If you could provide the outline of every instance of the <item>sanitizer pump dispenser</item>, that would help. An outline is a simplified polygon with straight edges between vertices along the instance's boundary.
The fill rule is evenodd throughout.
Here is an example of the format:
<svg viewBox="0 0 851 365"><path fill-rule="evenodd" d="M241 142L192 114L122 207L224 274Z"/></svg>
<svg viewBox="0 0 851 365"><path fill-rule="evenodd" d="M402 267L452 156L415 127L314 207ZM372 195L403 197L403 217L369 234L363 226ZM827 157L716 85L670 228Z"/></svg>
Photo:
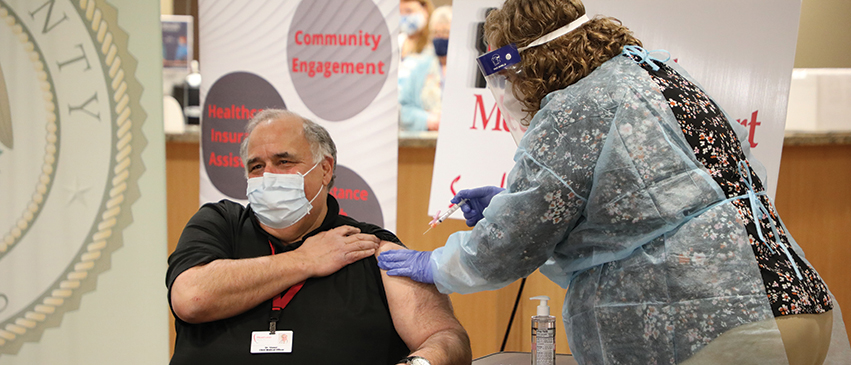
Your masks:
<svg viewBox="0 0 851 365"><path fill-rule="evenodd" d="M531 321L532 325L531 362L532 365L555 365L555 317L551 315L548 302L551 299L547 296L537 296L529 299L533 300L539 300L540 304L537 308L537 314L533 316Z"/></svg>

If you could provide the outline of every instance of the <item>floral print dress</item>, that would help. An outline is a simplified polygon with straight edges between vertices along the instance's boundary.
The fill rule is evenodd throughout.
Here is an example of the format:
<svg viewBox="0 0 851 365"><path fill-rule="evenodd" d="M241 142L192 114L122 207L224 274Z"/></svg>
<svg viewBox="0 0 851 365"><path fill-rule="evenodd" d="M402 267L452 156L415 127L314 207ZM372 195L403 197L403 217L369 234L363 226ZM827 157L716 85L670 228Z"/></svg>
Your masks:
<svg viewBox="0 0 851 365"><path fill-rule="evenodd" d="M575 84L546 96L518 147L505 192L495 196L472 231L457 232L430 256L436 285L442 293L466 293L499 288L539 270L567 290L562 314L572 353L581 364L672 364L684 361L725 332L749 323L768 323L748 336L784 348L773 318L784 313L819 313L832 308L824 283L798 254L750 165L758 164L735 136L745 136L743 127L733 123L674 63L652 74L628 56L614 57ZM750 196L758 197L769 216L755 220L750 205ZM778 351L776 359L764 359L768 364L785 362L785 353Z"/></svg>
<svg viewBox="0 0 851 365"><path fill-rule="evenodd" d="M697 158L707 169L729 199L747 195L749 183L755 192L765 191L761 181L754 171L746 171L743 177L738 168L740 162L747 161L735 133L719 107L697 86L663 63L657 71L649 64L643 61L640 65L648 72L667 100L682 129L684 135ZM754 251L772 308L775 317L792 314L819 314L832 309L832 303L825 284L817 272L797 255L790 244L789 238L770 199L764 195L757 197L768 214L761 219L756 219L749 197L733 200L739 219L746 224L748 239Z"/></svg>

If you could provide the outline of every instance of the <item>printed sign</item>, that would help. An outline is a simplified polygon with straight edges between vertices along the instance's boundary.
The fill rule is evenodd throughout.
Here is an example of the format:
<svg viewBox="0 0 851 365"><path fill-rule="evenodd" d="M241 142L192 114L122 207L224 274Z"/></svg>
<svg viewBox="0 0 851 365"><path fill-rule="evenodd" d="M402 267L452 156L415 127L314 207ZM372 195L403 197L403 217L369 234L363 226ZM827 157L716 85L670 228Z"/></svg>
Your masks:
<svg viewBox="0 0 851 365"><path fill-rule="evenodd" d="M693 0L661 3L650 0L627 1L597 0L586 4L587 16L603 15L616 17L634 32L648 50L665 49L712 95L732 118L749 130L748 146L768 171L763 178L769 194L773 196L776 185L783 140L786 108L793 64L801 0L785 0L768 3L725 0L710 4ZM513 155L516 147L507 124L476 65L476 58L486 52L482 28L487 10L501 6L501 0L470 0L455 3L448 60L449 67L442 109L454 111L442 115L428 210L429 215L446 208L457 190L487 185L504 186L507 174L513 166Z"/></svg>
<svg viewBox="0 0 851 365"><path fill-rule="evenodd" d="M391 230L395 229L398 128L397 80L396 37L390 37L398 32L398 2L387 0L326 0L292 1L277 0L242 2L210 0L199 3L199 17L202 64L200 68L205 83L201 90L203 105L201 153L202 158L200 200L201 204L226 198L245 204L245 175L238 153L246 123L255 112L267 108L284 108L295 112L327 128L338 148L335 185L329 191L340 203L342 213ZM260 22L248 20L263 16L275 22ZM233 52L233 44L239 44L239 52Z"/></svg>

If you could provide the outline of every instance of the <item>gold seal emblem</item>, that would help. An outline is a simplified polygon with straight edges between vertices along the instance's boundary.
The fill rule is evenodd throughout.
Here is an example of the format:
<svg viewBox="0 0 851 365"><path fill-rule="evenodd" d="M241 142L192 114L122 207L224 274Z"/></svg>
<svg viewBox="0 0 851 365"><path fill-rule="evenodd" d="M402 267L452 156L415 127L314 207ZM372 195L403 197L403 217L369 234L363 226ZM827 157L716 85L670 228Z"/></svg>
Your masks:
<svg viewBox="0 0 851 365"><path fill-rule="evenodd" d="M147 116L139 103L142 88L135 78L135 59L127 52L127 35L118 27L116 10L101 0L0 0L0 94L0 203L4 208L0 215L0 355L17 353L23 343L38 340L45 328L58 325L64 313L77 308L83 293L95 289L97 275L107 269L111 252L121 246L122 231L131 221L130 206L138 197L137 179L142 167L139 155L145 143L140 127Z"/></svg>

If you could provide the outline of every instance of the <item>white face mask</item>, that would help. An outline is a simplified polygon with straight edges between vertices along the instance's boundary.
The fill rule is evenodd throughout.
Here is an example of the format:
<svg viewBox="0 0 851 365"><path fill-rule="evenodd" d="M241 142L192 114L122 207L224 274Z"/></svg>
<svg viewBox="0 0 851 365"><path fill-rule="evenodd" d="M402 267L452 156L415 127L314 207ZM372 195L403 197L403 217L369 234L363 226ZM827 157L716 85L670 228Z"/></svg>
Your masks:
<svg viewBox="0 0 851 365"><path fill-rule="evenodd" d="M425 16L421 13L411 13L413 14L405 15L401 16L400 23L401 31L409 36L416 34L419 31L424 28L425 24Z"/></svg>
<svg viewBox="0 0 851 365"><path fill-rule="evenodd" d="M322 191L321 187L316 195L308 202L304 189L304 177L318 166L317 162L307 173L285 174L264 173L262 177L249 178L247 182L247 197L251 207L261 224L276 229L288 228L298 222L312 210L312 203Z"/></svg>

